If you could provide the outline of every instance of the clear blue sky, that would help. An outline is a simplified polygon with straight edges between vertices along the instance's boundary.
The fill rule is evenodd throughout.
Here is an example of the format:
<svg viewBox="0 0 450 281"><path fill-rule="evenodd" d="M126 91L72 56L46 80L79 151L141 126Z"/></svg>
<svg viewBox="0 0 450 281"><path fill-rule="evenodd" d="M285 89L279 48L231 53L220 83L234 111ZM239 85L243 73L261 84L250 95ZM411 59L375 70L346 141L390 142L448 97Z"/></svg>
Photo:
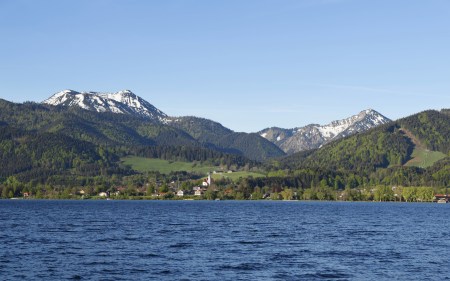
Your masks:
<svg viewBox="0 0 450 281"><path fill-rule="evenodd" d="M83 91L116 91L128 88L171 116L191 115L213 119L236 131L254 132L270 126L289 128L314 123L324 124L336 119L347 117L367 108L372 108L393 119L413 114L426 109L450 108L450 1L446 0L220 0L214 1L175 0L145 1L82 0L72 1L0 0L0 98L16 102L31 101L39 102L64 89Z"/></svg>

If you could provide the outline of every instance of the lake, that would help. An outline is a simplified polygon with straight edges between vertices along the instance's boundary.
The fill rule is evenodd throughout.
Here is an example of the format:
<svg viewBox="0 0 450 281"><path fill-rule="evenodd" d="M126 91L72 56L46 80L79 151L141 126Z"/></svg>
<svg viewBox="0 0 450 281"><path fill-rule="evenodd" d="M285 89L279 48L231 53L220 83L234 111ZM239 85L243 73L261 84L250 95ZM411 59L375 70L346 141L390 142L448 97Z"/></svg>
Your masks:
<svg viewBox="0 0 450 281"><path fill-rule="evenodd" d="M92 201L0 200L0 280L7 280L450 280L449 266L450 248L450 204L416 203L323 202L245 201Z"/></svg>

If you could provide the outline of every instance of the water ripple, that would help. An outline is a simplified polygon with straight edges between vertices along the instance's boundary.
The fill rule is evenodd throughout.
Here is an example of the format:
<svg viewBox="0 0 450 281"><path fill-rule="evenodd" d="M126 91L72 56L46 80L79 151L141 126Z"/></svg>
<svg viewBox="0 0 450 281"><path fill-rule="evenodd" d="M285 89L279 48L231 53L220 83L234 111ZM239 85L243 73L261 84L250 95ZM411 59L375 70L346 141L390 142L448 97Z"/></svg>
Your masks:
<svg viewBox="0 0 450 281"><path fill-rule="evenodd" d="M450 214L450 205L426 204L306 202L294 202L288 205L281 202L215 202L145 201L141 202L119 201L113 203L102 201L60 201L2 200L0 204L2 219L0 226L0 280L234 280L450 280L447 271L450 248L450 221L443 219L436 223L436 218L447 218Z"/></svg>

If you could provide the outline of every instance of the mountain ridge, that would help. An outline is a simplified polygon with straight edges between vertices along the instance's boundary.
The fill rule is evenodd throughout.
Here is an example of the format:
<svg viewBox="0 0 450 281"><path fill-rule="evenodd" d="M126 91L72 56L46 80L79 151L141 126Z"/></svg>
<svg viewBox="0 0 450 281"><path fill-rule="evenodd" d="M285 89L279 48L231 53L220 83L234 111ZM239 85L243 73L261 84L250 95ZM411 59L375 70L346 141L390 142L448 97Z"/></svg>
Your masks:
<svg viewBox="0 0 450 281"><path fill-rule="evenodd" d="M115 113L128 114L143 117L163 123L168 116L163 112L145 100L135 94L129 90L124 90L112 93L104 92L79 92L72 90L64 90L59 92L58 92L42 102L44 104L69 107L77 106L83 109L99 112L110 112Z"/></svg>
<svg viewBox="0 0 450 281"><path fill-rule="evenodd" d="M375 127L392 121L373 109L366 109L357 114L344 119L333 121L326 125L310 124L303 127L298 127L290 129L286 129L275 127L265 129L258 132L261 136L267 139L282 149L285 153L290 154L306 150L316 149L330 142L360 132L362 132Z"/></svg>
<svg viewBox="0 0 450 281"><path fill-rule="evenodd" d="M8 187L2 191L13 190L14 186L8 183L15 179L26 185L12 195L18 196L25 186L47 185L42 191L68 187L93 187L94 183L104 190L110 187L128 184L128 176L145 177L149 175L139 175L128 166L121 163L120 159L126 156L135 156L198 163L205 162L228 169L258 170L268 174L264 179L248 178L247 183L253 187L264 186L279 191L284 187L299 188L299 192L325 187L344 188L365 188L378 185L412 186L425 185L445 187L450 181L450 114L448 109L439 111L429 110L349 136L328 143L317 149L299 152L285 157L277 157L269 152L277 146L257 134L236 133L211 120L194 117L181 118L176 123L179 128L137 116L107 112L100 113L78 107L55 106L30 102L19 104L0 99L0 189L2 184ZM244 156L260 156L264 153L267 158L263 163L250 160ZM432 159L425 159L427 150L437 152ZM238 190L246 185L232 183ZM419 141L421 150L417 153ZM105 184L96 181L101 178ZM408 161L415 159L414 164Z"/></svg>
<svg viewBox="0 0 450 281"><path fill-rule="evenodd" d="M251 133L237 133L212 120L191 116L171 117L164 113L148 102L128 90L112 93L88 92L79 92L71 90L65 90L55 94L41 103L43 104L66 108L79 108L93 112L106 113L118 113L142 118L149 120L162 127L166 126L184 132L192 138L189 142L194 141L205 147L227 153L240 154L250 159L258 161L263 161L268 158L284 156L284 152L274 144L259 136Z"/></svg>
<svg viewBox="0 0 450 281"><path fill-rule="evenodd" d="M316 149L330 142L363 131L392 121L373 109L367 109L347 118L333 121L326 125L314 124L288 129L274 127L262 130L257 133L237 133L215 121L203 118L192 116L171 117L129 90L125 90L113 93L89 92L79 92L72 90L62 90L41 103L65 107L78 107L89 111L118 113L136 116L151 120L159 124L167 125L184 131L197 141L207 147L232 153L239 151L245 151L244 155L258 161L306 150Z"/></svg>
<svg viewBox="0 0 450 281"><path fill-rule="evenodd" d="M442 157L448 157L450 152L450 117L446 115L445 110L438 111L434 110L428 110L387 123L358 134L353 135L331 142L316 150L304 151L293 154L286 157L281 161L284 166L292 169L304 167L312 168L319 167L335 171L343 170L352 171L359 173L363 172L369 174L379 168L408 168L404 166L413 156L413 151L419 142L424 149L442 153Z"/></svg>

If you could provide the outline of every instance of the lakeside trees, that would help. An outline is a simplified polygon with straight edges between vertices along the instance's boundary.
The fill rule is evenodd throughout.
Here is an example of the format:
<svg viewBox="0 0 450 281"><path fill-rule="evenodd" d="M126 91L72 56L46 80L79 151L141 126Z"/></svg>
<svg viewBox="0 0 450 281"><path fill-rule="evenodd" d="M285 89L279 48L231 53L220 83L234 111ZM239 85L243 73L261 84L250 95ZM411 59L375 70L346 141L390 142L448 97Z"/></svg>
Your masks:
<svg viewBox="0 0 450 281"><path fill-rule="evenodd" d="M312 182L311 187L303 187L298 179L274 178L254 178L248 177L233 181L229 179L216 179L205 191L201 197L192 195L188 198L212 200L216 199L229 200L261 200L265 199L278 200L289 200L296 199L305 200L338 201L392 201L415 202L432 202L436 193L446 193L445 188L438 187L412 186L408 187L385 185L372 185L368 183L364 186L352 186L352 182L341 181L344 186L340 187L322 179L317 186ZM107 192L113 197L124 199L182 199L174 195L180 190L192 191L193 187L200 185L202 179L192 180L193 175L182 173L167 175L156 173L147 173L128 176L121 178L97 177L93 179L87 178L78 180L79 185L68 187L64 185L23 183L12 175L0 184L0 198L6 198L21 197L59 199L76 199L94 197L103 192Z"/></svg>

